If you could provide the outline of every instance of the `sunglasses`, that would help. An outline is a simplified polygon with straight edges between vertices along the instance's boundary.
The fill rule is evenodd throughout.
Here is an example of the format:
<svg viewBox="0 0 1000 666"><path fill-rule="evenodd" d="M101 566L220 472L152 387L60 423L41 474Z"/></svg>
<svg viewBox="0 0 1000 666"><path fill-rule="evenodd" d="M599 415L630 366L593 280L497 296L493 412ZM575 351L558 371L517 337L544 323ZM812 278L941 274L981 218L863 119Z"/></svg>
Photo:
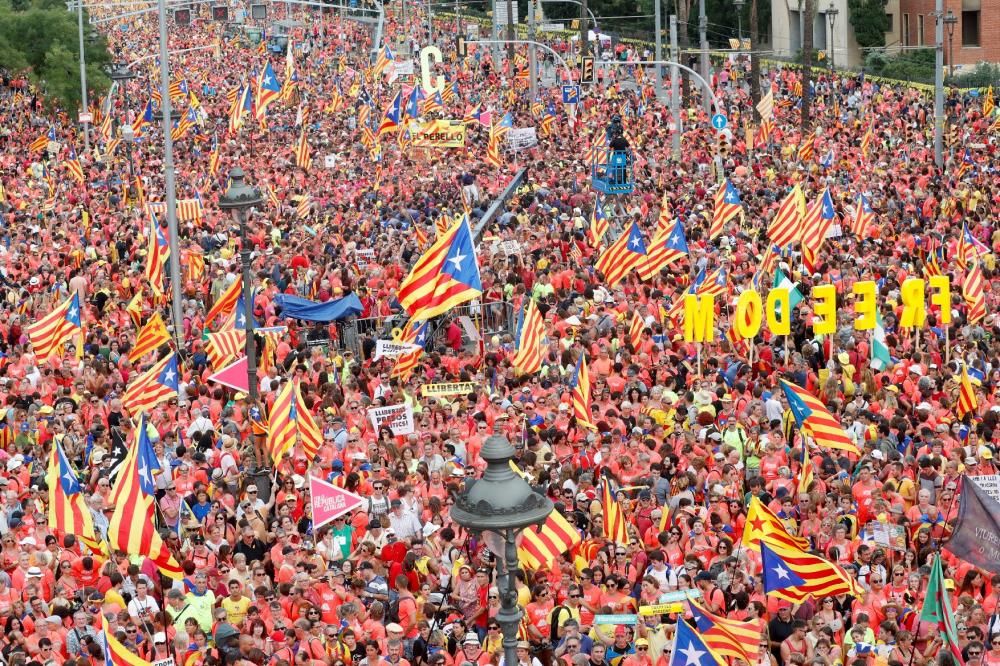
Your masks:
<svg viewBox="0 0 1000 666"><path fill-rule="evenodd" d="M636 648L638 652L639 651L644 651L642 652L648 651L648 647L644 646L640 646Z"/></svg>

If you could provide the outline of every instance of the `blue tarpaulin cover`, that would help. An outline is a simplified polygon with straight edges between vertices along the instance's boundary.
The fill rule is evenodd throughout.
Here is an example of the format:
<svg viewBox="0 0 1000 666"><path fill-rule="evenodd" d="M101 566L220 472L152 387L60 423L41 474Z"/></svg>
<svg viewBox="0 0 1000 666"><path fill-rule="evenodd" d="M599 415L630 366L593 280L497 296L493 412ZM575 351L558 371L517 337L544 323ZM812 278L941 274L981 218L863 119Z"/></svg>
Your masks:
<svg viewBox="0 0 1000 666"><path fill-rule="evenodd" d="M281 310L282 317L314 322L326 322L342 320L352 316L359 316L364 309L356 294L352 293L343 298L322 303L312 301L301 297L285 294L280 294L275 297L275 303Z"/></svg>

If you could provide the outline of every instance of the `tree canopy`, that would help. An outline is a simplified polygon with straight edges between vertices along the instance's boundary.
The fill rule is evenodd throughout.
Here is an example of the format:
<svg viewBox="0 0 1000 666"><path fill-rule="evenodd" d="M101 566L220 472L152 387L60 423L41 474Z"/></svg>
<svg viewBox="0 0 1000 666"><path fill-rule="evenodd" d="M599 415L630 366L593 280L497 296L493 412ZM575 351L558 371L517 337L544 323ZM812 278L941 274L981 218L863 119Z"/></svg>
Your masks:
<svg viewBox="0 0 1000 666"><path fill-rule="evenodd" d="M0 67L13 75L26 74L45 94L46 102L73 113L80 105L79 50L77 15L67 10L65 4L56 0L5 0L0 3ZM103 93L110 83L102 68L109 63L110 58L104 37L92 28L85 12L84 17L84 44L87 67L87 82L91 96Z"/></svg>

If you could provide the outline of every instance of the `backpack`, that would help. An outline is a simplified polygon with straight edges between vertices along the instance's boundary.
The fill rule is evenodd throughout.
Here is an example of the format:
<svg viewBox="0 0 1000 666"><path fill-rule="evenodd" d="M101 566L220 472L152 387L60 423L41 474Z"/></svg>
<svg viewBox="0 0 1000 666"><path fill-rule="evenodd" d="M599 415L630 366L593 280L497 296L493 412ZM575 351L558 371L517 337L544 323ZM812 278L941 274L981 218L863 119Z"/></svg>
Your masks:
<svg viewBox="0 0 1000 666"><path fill-rule="evenodd" d="M550 643L555 644L559 641L558 630L561 625L561 621L560 616L562 611L566 611L572 618L572 612L567 605L558 605L552 611L550 627Z"/></svg>

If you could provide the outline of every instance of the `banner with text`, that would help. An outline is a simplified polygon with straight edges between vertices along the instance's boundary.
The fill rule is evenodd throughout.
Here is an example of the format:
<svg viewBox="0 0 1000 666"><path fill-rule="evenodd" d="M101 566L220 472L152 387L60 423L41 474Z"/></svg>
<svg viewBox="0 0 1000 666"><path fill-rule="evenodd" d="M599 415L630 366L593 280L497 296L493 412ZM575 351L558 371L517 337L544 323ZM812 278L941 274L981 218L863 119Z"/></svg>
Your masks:
<svg viewBox="0 0 1000 666"><path fill-rule="evenodd" d="M383 427L391 428L394 435L406 435L411 434L415 431L413 410L410 405L400 404L395 405L368 409L368 414L373 427L376 431Z"/></svg>

